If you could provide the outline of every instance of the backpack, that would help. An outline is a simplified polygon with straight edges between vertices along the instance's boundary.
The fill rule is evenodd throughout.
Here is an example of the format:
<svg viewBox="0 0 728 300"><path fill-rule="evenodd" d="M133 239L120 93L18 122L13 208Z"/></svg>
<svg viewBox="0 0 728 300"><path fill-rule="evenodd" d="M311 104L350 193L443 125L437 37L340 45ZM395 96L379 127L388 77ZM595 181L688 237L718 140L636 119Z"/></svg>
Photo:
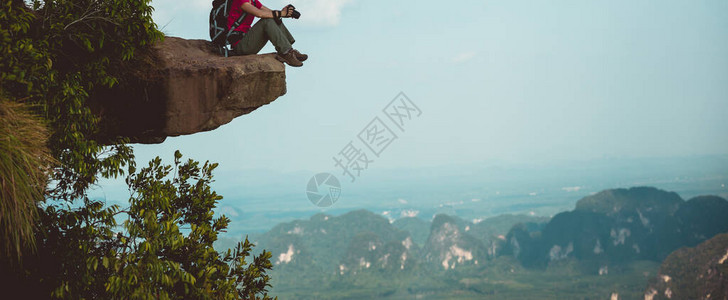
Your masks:
<svg viewBox="0 0 728 300"><path fill-rule="evenodd" d="M228 57L234 43L242 39L244 33L240 31L234 31L234 29L240 26L247 13L243 12L241 16L234 22L230 29L228 29L227 25L229 13L230 13L233 0L212 0L212 9L210 13L209 27L211 42L221 55ZM257 0L251 0L251 4L256 5Z"/></svg>

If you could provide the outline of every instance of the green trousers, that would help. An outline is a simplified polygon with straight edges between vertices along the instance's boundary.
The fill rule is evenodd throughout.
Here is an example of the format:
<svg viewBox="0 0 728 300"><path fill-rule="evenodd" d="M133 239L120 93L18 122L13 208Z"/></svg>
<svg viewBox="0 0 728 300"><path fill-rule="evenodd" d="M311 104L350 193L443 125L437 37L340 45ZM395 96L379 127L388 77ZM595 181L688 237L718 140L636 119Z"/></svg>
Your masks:
<svg viewBox="0 0 728 300"><path fill-rule="evenodd" d="M261 19L254 24L238 43L234 46L234 54L239 55L244 55L257 54L264 46L270 40L275 47L276 51L281 54L288 52L292 47L291 45L296 41L283 23L278 24L272 19Z"/></svg>

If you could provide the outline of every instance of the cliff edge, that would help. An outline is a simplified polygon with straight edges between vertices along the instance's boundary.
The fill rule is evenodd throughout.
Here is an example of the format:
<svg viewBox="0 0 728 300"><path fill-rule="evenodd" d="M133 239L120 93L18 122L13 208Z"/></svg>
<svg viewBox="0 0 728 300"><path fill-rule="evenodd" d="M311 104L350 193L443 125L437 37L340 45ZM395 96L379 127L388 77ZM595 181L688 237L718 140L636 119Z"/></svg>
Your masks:
<svg viewBox="0 0 728 300"><path fill-rule="evenodd" d="M286 93L285 70L284 64L275 59L275 54L268 54L230 57L222 57L212 47L209 41L201 40L189 40L173 37L166 37L164 41L155 45L152 52L154 58L149 69L143 71L143 75L133 79L133 85L117 87L97 97L93 107L101 118L101 140L117 137L127 137L131 142L146 143L160 143L170 136L177 136L212 130L275 100Z"/></svg>

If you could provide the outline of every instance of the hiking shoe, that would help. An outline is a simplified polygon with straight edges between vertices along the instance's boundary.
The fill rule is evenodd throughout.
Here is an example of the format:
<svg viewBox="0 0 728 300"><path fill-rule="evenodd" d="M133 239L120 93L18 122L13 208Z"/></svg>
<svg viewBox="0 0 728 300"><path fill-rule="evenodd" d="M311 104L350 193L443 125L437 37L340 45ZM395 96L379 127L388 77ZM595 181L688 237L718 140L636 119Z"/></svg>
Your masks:
<svg viewBox="0 0 728 300"><path fill-rule="evenodd" d="M276 55L276 59L289 65L289 66L296 67L300 67L304 64L296 58L294 50L290 50L285 54L278 54Z"/></svg>
<svg viewBox="0 0 728 300"><path fill-rule="evenodd" d="M300 61L302 62L307 60L308 56L308 55L300 53L298 50L294 49L290 50L293 52L294 52L295 57Z"/></svg>

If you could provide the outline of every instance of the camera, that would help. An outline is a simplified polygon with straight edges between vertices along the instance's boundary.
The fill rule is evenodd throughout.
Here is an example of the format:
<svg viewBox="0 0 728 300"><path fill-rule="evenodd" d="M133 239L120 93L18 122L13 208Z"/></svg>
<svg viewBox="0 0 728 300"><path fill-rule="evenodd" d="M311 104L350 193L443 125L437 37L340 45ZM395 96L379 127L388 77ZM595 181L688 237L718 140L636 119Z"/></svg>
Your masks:
<svg viewBox="0 0 728 300"><path fill-rule="evenodd" d="M290 9L294 9L293 10L291 14L291 17L295 19L299 19L301 15L301 13L297 11L293 5L289 4Z"/></svg>

